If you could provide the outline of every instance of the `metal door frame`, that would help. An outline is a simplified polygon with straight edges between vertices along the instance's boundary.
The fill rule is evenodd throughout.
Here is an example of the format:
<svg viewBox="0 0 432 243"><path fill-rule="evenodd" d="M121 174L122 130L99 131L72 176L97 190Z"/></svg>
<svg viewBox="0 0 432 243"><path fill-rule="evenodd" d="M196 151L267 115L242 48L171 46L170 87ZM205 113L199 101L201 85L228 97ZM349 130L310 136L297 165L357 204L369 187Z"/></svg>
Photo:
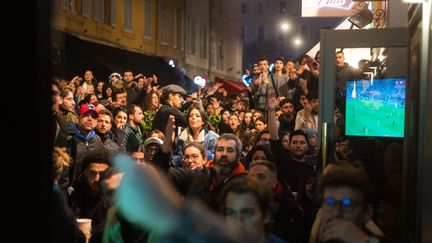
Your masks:
<svg viewBox="0 0 432 243"><path fill-rule="evenodd" d="M322 169L327 163L328 144L334 143L334 122L335 82L336 73L335 60L335 52L336 48L357 48L380 47L402 47L409 48L409 33L408 28L388 28L384 29L354 30L321 30L320 43L320 63L319 96L319 113L318 117L320 126L319 129L319 139L322 153L323 163ZM406 60L408 60L408 50L407 52Z"/></svg>

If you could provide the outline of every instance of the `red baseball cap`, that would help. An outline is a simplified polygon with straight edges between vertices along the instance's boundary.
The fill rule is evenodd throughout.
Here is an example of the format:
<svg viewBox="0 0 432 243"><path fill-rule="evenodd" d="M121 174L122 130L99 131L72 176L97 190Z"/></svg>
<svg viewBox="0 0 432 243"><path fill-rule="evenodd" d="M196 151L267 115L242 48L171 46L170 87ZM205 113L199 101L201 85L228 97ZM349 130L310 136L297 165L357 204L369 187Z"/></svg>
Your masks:
<svg viewBox="0 0 432 243"><path fill-rule="evenodd" d="M92 104L88 103L84 103L86 104L81 105L79 113L80 116L84 115L86 113L91 112L97 117L99 113L98 112L96 109L96 107Z"/></svg>

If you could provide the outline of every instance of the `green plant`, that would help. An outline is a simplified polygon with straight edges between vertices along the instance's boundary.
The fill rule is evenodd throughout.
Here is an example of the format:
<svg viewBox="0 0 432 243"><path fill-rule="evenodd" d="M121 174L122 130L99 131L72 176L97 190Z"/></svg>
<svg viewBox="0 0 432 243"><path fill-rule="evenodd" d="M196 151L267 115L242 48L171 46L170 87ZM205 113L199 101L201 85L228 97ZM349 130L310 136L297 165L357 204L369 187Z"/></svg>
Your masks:
<svg viewBox="0 0 432 243"><path fill-rule="evenodd" d="M143 113L144 117L143 120L140 125L143 138L144 138L144 140L149 136L152 130L153 121L156 113L156 111L144 111Z"/></svg>
<svg viewBox="0 0 432 243"><path fill-rule="evenodd" d="M221 115L219 114L210 114L212 115L208 115L208 117L210 122L214 128L216 133L219 133L219 124L221 120Z"/></svg>

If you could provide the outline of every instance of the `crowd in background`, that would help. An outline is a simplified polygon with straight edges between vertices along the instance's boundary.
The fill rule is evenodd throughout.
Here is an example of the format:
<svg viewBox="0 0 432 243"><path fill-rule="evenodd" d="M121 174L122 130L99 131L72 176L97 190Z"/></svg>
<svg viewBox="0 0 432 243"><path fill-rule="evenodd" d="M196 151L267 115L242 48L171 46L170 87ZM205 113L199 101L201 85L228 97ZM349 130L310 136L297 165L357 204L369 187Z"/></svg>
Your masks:
<svg viewBox="0 0 432 243"><path fill-rule="evenodd" d="M127 70L122 73L113 72L107 80L94 78L92 70L85 71L82 79L79 74L70 81L58 78L52 81L53 116L57 119L53 156L55 175L54 189L64 212L63 227L55 236L70 242L83 241L87 238L92 242L213 242L241 242L251 238L255 242L324 242L335 239L344 242L379 242L384 236L379 227L393 227L394 219L381 222L372 209L380 209L389 215L396 211L399 202L388 194L374 199L372 191L398 190L398 178L393 177L392 184L381 181L374 166L387 162L392 165L398 164L398 158L378 157L376 150L385 149L391 155L401 150L396 143L385 147L376 140L354 141L344 138L344 93L346 81L361 77L361 70L350 67L344 60L343 52L336 52L337 85L335 105L336 142L331 148L333 169L323 168L318 147L318 107L319 53L314 57L304 56L298 62L279 58L273 61L274 69L269 71L270 61L265 58L258 60L249 76L253 82L246 90L229 95L219 82L189 94L180 86L173 84L161 87L156 75L147 76ZM85 235L74 228L75 218L92 218L92 235ZM123 158L123 170L113 162L117 155L128 156ZM213 219L213 213L223 215L227 224L220 219ZM327 177L320 174L322 170L329 171ZM213 226L211 231L202 225Z"/></svg>

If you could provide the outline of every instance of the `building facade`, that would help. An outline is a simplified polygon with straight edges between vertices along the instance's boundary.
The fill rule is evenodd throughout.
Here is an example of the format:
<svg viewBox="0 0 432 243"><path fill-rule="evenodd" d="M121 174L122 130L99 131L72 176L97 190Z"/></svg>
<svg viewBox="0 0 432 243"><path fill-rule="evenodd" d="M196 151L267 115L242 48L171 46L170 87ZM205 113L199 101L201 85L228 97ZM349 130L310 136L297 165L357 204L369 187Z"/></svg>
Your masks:
<svg viewBox="0 0 432 243"><path fill-rule="evenodd" d="M243 22L242 30L243 46L243 65L250 67L261 57L267 57L272 61L277 57L282 56L289 59L296 59L318 41L320 37L320 28L330 29L342 18L301 18L301 1L295 0L243 0L241 9Z"/></svg>
<svg viewBox="0 0 432 243"><path fill-rule="evenodd" d="M215 75L222 75L227 78L236 79L240 77L242 51L239 26L234 27L219 29L212 27L217 25L216 21L224 21L224 10L230 10L226 13L239 15L234 11L240 11L240 5L226 1L173 0L57 0L54 5L54 12L52 24L53 29L72 35L86 41L133 52L148 56L154 56L161 57L169 63L191 78L198 75L213 79ZM213 14L212 6L220 9L217 14ZM235 9L228 6L232 6L239 5ZM120 72L125 70L112 70Z"/></svg>

